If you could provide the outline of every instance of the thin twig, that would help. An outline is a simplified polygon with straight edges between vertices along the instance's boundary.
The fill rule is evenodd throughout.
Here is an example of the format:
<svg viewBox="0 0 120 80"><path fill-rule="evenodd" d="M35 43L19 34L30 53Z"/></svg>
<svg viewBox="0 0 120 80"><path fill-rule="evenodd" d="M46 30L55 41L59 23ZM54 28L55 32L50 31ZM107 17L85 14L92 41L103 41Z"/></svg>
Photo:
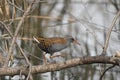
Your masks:
<svg viewBox="0 0 120 80"><path fill-rule="evenodd" d="M113 65L109 67L103 72L103 73L100 77L100 79L98 80L102 80L103 77L107 71L116 66L117 65Z"/></svg>
<svg viewBox="0 0 120 80"><path fill-rule="evenodd" d="M14 4L15 3L10 2L10 0L7 0L9 4L13 6L17 9L22 12L24 12L24 10L23 10Z"/></svg>
<svg viewBox="0 0 120 80"><path fill-rule="evenodd" d="M29 72L27 76L26 80L29 80L30 76L33 76L31 75L32 67L31 62L29 65Z"/></svg>
<svg viewBox="0 0 120 80"><path fill-rule="evenodd" d="M102 47L104 46L99 42L95 33L95 31L91 32L89 31L94 37L96 42Z"/></svg>
<svg viewBox="0 0 120 80"><path fill-rule="evenodd" d="M15 11L15 7L13 7L12 10L13 11L12 14L12 21L9 21L11 22L7 25L11 25L13 23L15 16L16 12ZM14 6L15 3L14 0L12 0ZM7 0L9 4L9 2L11 1Z"/></svg>
<svg viewBox="0 0 120 80"><path fill-rule="evenodd" d="M20 75L19 73L20 79L21 80L22 80L22 70L20 70Z"/></svg>
<svg viewBox="0 0 120 80"><path fill-rule="evenodd" d="M18 45L17 45L25 59L28 65L30 64L30 63L28 59L23 51L23 49Z"/></svg>
<svg viewBox="0 0 120 80"><path fill-rule="evenodd" d="M22 59L24 57L27 63L28 63L27 57L25 56L28 55L40 61L43 61L43 59L41 59L38 57L31 54L30 55L30 51L29 54L26 50L22 50L22 48L17 44L19 43L15 42L18 47L20 50L23 56ZM1 36L6 38L4 39L9 39L13 38L13 36L9 29L7 27L4 23L0 21L1 24L3 24L7 32L9 33L10 37L4 37L8 35L9 34L5 34ZM19 37L18 38L18 39L25 40L32 40L32 38ZM26 55L25 54L26 52Z"/></svg>
<svg viewBox="0 0 120 80"><path fill-rule="evenodd" d="M71 15L75 20L79 22L83 21L89 23L90 24L97 25L97 24L87 21L83 20L84 19L80 20L69 12L66 13L70 13L68 14ZM87 28L88 29L90 33L92 33L92 34L95 38L96 42L102 47L102 44L98 41L96 36L94 32L90 32L91 31ZM100 26L101 26L103 25L98 25ZM85 26L85 28L86 28L86 27Z"/></svg>
<svg viewBox="0 0 120 80"><path fill-rule="evenodd" d="M23 15L23 16L20 21L15 32L14 36L12 36L13 38L9 51L5 62L4 67L7 67L11 54L13 50L14 43L16 42L16 38L20 29L25 17L27 16L33 4L32 2L31 4ZM29 73L27 77L27 80L28 80L30 76L29 76L31 73L31 65L25 54L22 55L24 56L26 60L29 65ZM18 46L20 50L21 52L22 50L22 49L18 44ZM36 0L32 1L34 2ZM23 51L22 53L24 53Z"/></svg>
<svg viewBox="0 0 120 80"><path fill-rule="evenodd" d="M18 44L19 43L15 42L20 50L25 59L28 64L29 62L29 61L24 53L22 49ZM11 37L13 38L13 36L11 32L4 23L0 21L0 23L4 25L4 27Z"/></svg>
<svg viewBox="0 0 120 80"><path fill-rule="evenodd" d="M31 68L32 66L25 54L22 49L18 44L19 43L15 42L20 50L26 61L28 65L29 63L29 72L26 80L29 80L29 78L31 74ZM13 37L12 33L10 31L6 26L6 25L2 23L4 26L6 30L7 30L11 37ZM20 70L20 77L22 75Z"/></svg>
<svg viewBox="0 0 120 80"><path fill-rule="evenodd" d="M24 49L22 50L28 55L34 58L40 60L38 61L43 61L43 59L41 59L38 57L31 54L29 53L31 52L28 52Z"/></svg>
<svg viewBox="0 0 120 80"><path fill-rule="evenodd" d="M33 4L33 3L30 5L29 6L23 15L23 16L19 22L17 27L13 38L9 49L7 57L5 62L4 67L7 67L9 60L13 50L14 45L16 41L16 38L18 34L20 29L21 29L21 26L24 20L24 19L28 14L31 9L31 8Z"/></svg>
<svg viewBox="0 0 120 80"><path fill-rule="evenodd" d="M106 53L107 47L108 49L109 41L113 27L114 27L116 22L120 15L120 10L114 18L110 26L107 36L103 49L102 54L103 55L107 54Z"/></svg>
<svg viewBox="0 0 120 80"><path fill-rule="evenodd" d="M43 16L31 15L25 17L28 18L38 18L42 19L55 20L61 20L63 19L59 17L55 17ZM18 20L19 20L23 17L18 17L14 19L15 21ZM72 19L68 19L69 22L74 22L76 20ZM7 22L12 20L13 19L6 19L8 20L4 20L4 22Z"/></svg>
<svg viewBox="0 0 120 80"><path fill-rule="evenodd" d="M27 77L27 80L29 79L29 75L31 74L31 64L25 54L22 49L18 44L19 43L15 42L20 50L26 61L29 66L29 73ZM5 28L8 32L11 37L13 38L13 36L9 29L7 27L4 23L0 21L1 23L2 24L3 24ZM22 75L21 72L20 70L20 75Z"/></svg>

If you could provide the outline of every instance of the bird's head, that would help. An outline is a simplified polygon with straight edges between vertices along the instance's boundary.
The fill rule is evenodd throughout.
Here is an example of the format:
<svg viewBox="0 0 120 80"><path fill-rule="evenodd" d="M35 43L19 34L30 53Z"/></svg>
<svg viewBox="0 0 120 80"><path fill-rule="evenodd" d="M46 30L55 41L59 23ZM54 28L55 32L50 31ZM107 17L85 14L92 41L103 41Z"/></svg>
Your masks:
<svg viewBox="0 0 120 80"><path fill-rule="evenodd" d="M66 36L67 40L72 43L74 43L80 45L80 43L75 39L71 36Z"/></svg>

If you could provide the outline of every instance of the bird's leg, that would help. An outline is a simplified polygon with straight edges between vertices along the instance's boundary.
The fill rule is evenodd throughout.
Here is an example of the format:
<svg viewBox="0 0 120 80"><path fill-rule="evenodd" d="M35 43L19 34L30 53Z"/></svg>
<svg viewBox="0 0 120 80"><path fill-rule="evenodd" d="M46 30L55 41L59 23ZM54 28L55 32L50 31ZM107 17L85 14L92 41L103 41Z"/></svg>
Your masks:
<svg viewBox="0 0 120 80"><path fill-rule="evenodd" d="M50 58L59 57L59 56L64 57L67 55L63 54L58 54L60 55L56 55L50 56Z"/></svg>
<svg viewBox="0 0 120 80"><path fill-rule="evenodd" d="M46 54L46 52L44 52L43 55L44 60L44 64L47 64L47 60L45 56Z"/></svg>

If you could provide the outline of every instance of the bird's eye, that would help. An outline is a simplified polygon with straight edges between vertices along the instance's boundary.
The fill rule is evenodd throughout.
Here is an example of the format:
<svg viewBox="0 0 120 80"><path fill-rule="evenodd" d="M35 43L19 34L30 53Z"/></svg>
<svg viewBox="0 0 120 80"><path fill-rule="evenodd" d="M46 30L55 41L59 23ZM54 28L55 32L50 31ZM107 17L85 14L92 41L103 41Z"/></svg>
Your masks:
<svg viewBox="0 0 120 80"><path fill-rule="evenodd" d="M41 39L42 42L46 41L44 40L46 39Z"/></svg>
<svg viewBox="0 0 120 80"><path fill-rule="evenodd" d="M72 43L74 40L74 38L71 38Z"/></svg>
<svg viewBox="0 0 120 80"><path fill-rule="evenodd" d="M74 38L72 38L72 41L74 41Z"/></svg>

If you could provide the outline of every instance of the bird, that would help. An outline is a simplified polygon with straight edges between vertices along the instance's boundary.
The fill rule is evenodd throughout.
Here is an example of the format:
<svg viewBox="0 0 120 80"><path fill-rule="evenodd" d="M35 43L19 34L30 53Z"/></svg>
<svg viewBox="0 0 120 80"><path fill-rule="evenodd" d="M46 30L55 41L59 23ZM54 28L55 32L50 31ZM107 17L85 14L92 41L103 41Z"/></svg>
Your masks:
<svg viewBox="0 0 120 80"><path fill-rule="evenodd" d="M62 54L56 55L53 56L54 53L57 52L58 52L70 46L71 43L74 43L80 45L80 43L75 39L71 36L59 37L51 37L47 38L41 37L34 37L33 35L33 39L35 43L36 42L38 47L43 51L44 51L44 55L43 53L44 58L44 62L46 65L47 61L45 57L46 52L47 53L50 54L50 58L58 57L59 56L64 56Z"/></svg>

